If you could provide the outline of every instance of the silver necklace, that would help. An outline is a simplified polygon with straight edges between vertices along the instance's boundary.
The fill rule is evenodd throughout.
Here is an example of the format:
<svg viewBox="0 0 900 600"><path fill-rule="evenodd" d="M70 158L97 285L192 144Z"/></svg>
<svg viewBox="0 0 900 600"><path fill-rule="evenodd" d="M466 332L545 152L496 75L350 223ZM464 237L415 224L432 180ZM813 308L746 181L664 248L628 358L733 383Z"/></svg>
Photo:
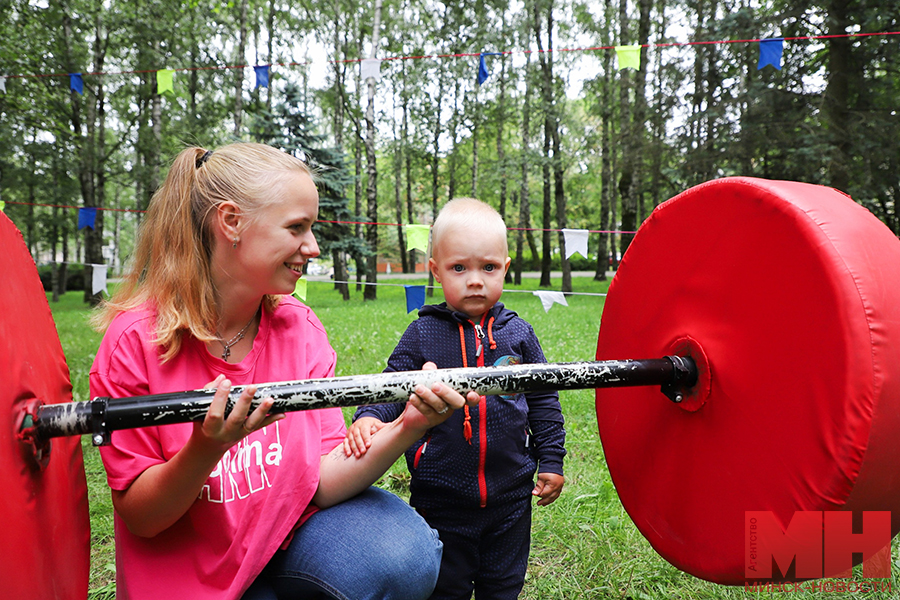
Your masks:
<svg viewBox="0 0 900 600"><path fill-rule="evenodd" d="M218 332L217 330L216 333L218 340L223 346L223 350L221 358L226 361L231 354L231 347L232 347L243 339L247 330L256 318L256 314L254 314L250 321L232 338L226 343Z"/></svg>

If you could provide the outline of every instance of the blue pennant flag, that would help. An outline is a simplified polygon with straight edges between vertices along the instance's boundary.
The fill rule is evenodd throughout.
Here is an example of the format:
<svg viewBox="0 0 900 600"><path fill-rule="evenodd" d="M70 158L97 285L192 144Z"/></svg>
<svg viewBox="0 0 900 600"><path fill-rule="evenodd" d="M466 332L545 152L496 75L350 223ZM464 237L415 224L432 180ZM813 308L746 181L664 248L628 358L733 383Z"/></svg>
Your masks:
<svg viewBox="0 0 900 600"><path fill-rule="evenodd" d="M253 67L256 75L256 84L255 88L263 87L268 89L269 85L269 65L259 65Z"/></svg>
<svg viewBox="0 0 900 600"><path fill-rule="evenodd" d="M767 65L773 65L777 70L781 70L781 63L783 51L783 44L784 38L772 38L768 39L764 39L760 41L760 53L758 65L758 71Z"/></svg>
<svg viewBox="0 0 900 600"><path fill-rule="evenodd" d="M95 224L97 209L94 207L85 207L83 208L79 208L78 215L78 225L77 229L80 230L85 227L90 227L93 231L95 228Z"/></svg>
<svg viewBox="0 0 900 600"><path fill-rule="evenodd" d="M480 54L480 59L477 77L478 85L482 84L488 79L489 75L486 64L485 57L485 53Z"/></svg>
<svg viewBox="0 0 900 600"><path fill-rule="evenodd" d="M70 83L70 90L78 93L83 95L83 79L81 73L69 73Z"/></svg>
<svg viewBox="0 0 900 600"><path fill-rule="evenodd" d="M411 285L405 285L407 309L407 314L424 306L425 302L425 286Z"/></svg>

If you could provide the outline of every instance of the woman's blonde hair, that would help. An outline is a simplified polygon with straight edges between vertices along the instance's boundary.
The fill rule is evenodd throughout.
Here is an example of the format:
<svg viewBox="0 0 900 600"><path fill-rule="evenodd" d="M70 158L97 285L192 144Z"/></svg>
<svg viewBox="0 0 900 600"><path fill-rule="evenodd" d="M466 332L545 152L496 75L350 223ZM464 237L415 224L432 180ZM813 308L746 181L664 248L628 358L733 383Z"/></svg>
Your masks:
<svg viewBox="0 0 900 600"><path fill-rule="evenodd" d="M163 348L163 362L175 356L180 349L183 337L187 332L205 343L214 340L218 317L217 296L210 264L214 241L212 222L217 208L223 201L233 201L251 219L270 197L273 183L287 173L299 172L311 175L309 168L299 159L267 145L255 143L234 143L211 152L199 147L186 148L176 157L163 184L153 196L141 226L132 262L124 280L110 299L102 304L92 318L92 323L97 330L104 332L118 312L134 309L150 301L156 309L155 342ZM279 296L264 296L263 305L266 310L275 309Z"/></svg>
<svg viewBox="0 0 900 600"><path fill-rule="evenodd" d="M499 212L485 202L474 198L462 197L450 200L443 206L434 222L431 230L432 246L432 256L439 241L448 230L454 228L496 235L502 238L505 252L508 252L507 239L507 228Z"/></svg>

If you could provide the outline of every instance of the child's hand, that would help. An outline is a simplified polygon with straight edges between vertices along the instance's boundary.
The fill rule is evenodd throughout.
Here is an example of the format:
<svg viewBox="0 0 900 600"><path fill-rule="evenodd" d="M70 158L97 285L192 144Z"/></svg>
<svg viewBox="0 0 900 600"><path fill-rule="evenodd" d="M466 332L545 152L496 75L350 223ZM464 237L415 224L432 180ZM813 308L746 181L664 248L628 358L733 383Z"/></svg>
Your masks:
<svg viewBox="0 0 900 600"><path fill-rule="evenodd" d="M349 428L343 444L344 452L347 457L354 456L358 458L365 454L371 443L371 439L374 434L386 425L386 424L374 417L359 417Z"/></svg>
<svg viewBox="0 0 900 600"><path fill-rule="evenodd" d="M564 476L553 473L539 473L536 484L532 492L533 495L540 498L537 503L538 506L543 506L551 504L559 497L564 485Z"/></svg>

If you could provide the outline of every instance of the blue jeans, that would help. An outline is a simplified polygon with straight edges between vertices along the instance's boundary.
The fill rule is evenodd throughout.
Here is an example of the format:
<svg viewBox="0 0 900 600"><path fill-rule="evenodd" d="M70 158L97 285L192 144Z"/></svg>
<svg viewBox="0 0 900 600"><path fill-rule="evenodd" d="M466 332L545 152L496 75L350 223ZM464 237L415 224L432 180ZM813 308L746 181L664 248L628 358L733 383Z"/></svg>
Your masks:
<svg viewBox="0 0 900 600"><path fill-rule="evenodd" d="M298 529L287 549L278 551L260 575L243 596L242 600L322 599L355 600L423 600L429 597L437 582L442 552L442 544L437 535L408 504L393 494L372 486L357 497L316 513Z"/></svg>

